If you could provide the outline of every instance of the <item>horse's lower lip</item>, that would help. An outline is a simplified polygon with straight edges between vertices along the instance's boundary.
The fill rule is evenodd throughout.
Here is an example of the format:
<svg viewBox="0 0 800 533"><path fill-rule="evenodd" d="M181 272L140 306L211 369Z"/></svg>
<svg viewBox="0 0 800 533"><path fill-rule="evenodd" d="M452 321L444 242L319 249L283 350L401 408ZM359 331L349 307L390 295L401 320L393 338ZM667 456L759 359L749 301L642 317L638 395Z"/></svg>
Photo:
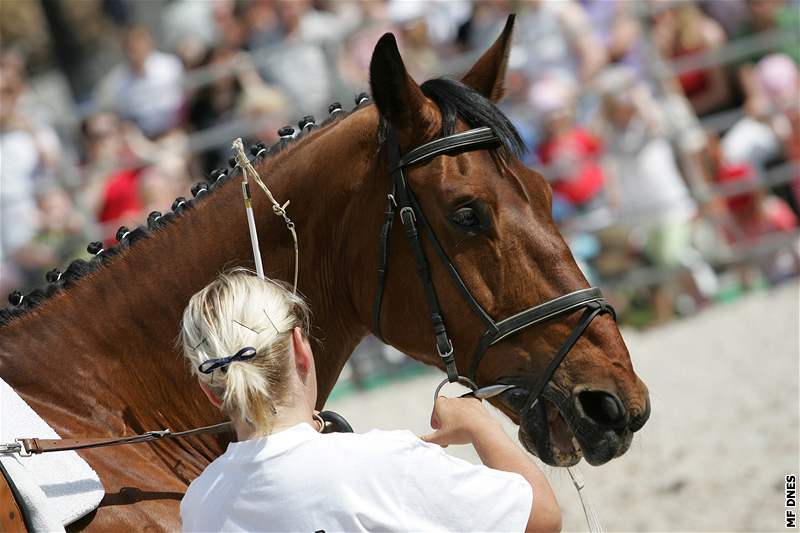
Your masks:
<svg viewBox="0 0 800 533"><path fill-rule="evenodd" d="M575 465L583 456L589 464L596 465L603 464L620 455L626 451L631 440L630 432L599 431L580 422L576 413L570 412L571 404L548 394L543 398L528 412L526 417L520 420L519 439L526 450L535 455L548 465L561 467ZM507 405L512 406L519 412L521 389L516 389L515 396L505 392L502 398Z"/></svg>

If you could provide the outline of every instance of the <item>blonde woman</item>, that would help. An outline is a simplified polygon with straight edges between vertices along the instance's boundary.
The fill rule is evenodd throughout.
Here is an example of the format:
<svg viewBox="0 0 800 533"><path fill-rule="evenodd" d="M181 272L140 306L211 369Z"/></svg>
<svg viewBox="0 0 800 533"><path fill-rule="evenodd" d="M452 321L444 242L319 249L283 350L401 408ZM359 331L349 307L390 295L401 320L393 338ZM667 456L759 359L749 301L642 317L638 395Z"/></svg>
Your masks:
<svg viewBox="0 0 800 533"><path fill-rule="evenodd" d="M303 301L277 282L260 279L248 271L237 270L224 274L192 297L183 317L181 337L184 353L207 398L233 420L238 439L189 486L181 505L183 528L187 531L517 531L559 530L561 522L559 507L544 476L475 398L438 399L432 418L435 432L421 439L407 431L371 431L365 434L343 433L321 434L322 423L314 409L317 398L315 363L309 340L309 309ZM472 443L485 466L473 465L445 454L441 446Z"/></svg>

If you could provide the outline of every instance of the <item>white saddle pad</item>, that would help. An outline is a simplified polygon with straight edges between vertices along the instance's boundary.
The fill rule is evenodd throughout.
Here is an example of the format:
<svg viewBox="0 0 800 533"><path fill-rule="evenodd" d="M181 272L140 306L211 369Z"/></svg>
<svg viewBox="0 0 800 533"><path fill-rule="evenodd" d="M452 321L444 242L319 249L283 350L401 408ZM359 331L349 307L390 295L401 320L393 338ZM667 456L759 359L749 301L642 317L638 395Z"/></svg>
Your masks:
<svg viewBox="0 0 800 533"><path fill-rule="evenodd" d="M68 525L97 508L105 492L96 472L74 451L48 453L27 457L20 457L16 455L0 455L0 460L6 468L20 491L29 509L33 514L34 530L48 530ZM59 439L59 435L8 385L0 378L0 443L11 443L16 438L28 438ZM46 509L39 509L42 502L46 502Z"/></svg>

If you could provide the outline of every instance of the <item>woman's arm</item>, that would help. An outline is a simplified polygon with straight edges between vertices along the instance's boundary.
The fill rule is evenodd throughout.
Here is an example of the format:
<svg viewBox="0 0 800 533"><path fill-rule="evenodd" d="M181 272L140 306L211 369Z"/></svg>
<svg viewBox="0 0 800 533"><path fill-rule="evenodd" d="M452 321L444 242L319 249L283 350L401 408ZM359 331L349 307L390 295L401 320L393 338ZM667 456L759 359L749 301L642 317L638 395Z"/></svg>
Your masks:
<svg viewBox="0 0 800 533"><path fill-rule="evenodd" d="M507 435L498 421L491 416L476 398L447 398L441 397L436 400L431 421L434 432L421 438L426 441L445 447L451 444L472 444L484 465L493 469L519 474L532 486L534 498L526 529L528 532L561 531L561 513L554 493L543 473Z"/></svg>

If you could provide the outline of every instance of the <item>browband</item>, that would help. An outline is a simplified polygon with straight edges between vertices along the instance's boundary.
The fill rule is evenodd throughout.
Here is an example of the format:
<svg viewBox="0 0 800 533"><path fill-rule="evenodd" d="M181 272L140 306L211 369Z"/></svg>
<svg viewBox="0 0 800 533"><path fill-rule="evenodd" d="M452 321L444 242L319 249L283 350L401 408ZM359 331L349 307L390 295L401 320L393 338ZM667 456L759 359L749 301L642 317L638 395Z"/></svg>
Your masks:
<svg viewBox="0 0 800 533"><path fill-rule="evenodd" d="M425 162L439 155L457 152L464 147L469 147L470 151L501 144L501 140L490 127L480 127L429 142L413 149L400 159L391 171L393 172L400 168Z"/></svg>

